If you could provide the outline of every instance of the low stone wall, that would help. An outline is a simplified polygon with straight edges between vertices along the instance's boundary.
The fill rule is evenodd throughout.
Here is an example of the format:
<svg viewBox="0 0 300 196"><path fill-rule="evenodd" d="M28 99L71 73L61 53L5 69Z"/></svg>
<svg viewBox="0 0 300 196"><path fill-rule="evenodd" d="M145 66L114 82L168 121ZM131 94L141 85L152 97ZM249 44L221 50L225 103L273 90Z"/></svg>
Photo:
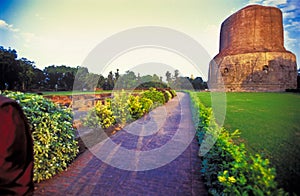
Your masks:
<svg viewBox="0 0 300 196"><path fill-rule="evenodd" d="M54 95L44 96L44 97L49 99L55 103L68 107L72 107L73 110L77 110L86 111L92 107L99 101L103 101L108 98L111 98L112 94L110 93L102 93L104 94L86 95L73 95L68 96L62 95Z"/></svg>

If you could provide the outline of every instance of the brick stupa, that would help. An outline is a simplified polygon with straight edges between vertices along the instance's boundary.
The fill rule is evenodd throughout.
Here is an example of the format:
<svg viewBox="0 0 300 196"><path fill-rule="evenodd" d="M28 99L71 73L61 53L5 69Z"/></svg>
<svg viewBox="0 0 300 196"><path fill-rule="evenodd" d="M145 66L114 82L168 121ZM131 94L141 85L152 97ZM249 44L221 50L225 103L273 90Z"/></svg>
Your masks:
<svg viewBox="0 0 300 196"><path fill-rule="evenodd" d="M291 52L286 50L284 46L284 37L282 19L282 12L278 8L266 6L254 5L250 5L240 10L229 17L222 23L220 35L220 45L219 52L210 63L209 74L209 84L211 89L219 89L224 85L226 91L284 91L287 89L295 89L297 86L297 73L296 56Z"/></svg>

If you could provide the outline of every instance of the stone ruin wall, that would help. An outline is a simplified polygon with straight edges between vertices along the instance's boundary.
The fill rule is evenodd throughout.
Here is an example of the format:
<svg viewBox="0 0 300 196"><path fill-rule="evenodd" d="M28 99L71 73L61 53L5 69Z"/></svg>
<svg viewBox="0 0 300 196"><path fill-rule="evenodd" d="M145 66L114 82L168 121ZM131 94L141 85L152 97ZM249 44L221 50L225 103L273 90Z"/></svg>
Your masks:
<svg viewBox="0 0 300 196"><path fill-rule="evenodd" d="M297 87L297 71L296 58L294 54L286 50L283 45L284 41L283 35L282 14L278 8L255 5L246 7L242 9L228 18L222 23L220 37L220 47L219 54L211 61L209 72L209 84L211 89L216 88L222 88L223 83L226 91L284 91L287 89L293 89Z"/></svg>
<svg viewBox="0 0 300 196"><path fill-rule="evenodd" d="M295 82L297 79L296 61L295 57L292 53L272 52L259 52L255 53L249 53L233 55L229 55L224 57L214 59L216 64L219 64L218 69L213 69L209 70L215 72L209 74L216 76L212 82L216 84L220 84L224 83L226 91L275 91L284 91L287 89L293 89L297 87Z"/></svg>

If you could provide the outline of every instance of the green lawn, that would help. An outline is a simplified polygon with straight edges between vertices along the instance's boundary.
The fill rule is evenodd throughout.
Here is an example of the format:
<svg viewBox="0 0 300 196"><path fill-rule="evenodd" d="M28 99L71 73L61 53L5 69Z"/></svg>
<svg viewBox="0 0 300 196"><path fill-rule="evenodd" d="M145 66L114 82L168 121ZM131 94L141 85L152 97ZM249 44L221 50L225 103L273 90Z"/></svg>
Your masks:
<svg viewBox="0 0 300 196"><path fill-rule="evenodd" d="M253 153L261 153L271 160L271 162L276 168L280 185L290 190L296 191L298 186L300 183L300 94L284 93L227 93L227 111L224 126L227 130L232 131L237 129L241 130L241 137L248 150ZM198 93L201 102L207 106L211 106L210 93L206 93Z"/></svg>

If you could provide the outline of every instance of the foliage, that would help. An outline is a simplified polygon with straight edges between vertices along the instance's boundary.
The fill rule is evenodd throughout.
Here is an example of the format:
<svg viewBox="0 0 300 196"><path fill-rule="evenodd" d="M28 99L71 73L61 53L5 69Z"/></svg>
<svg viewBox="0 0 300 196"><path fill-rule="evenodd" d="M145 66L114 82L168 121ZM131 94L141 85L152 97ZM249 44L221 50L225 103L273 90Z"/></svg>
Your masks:
<svg viewBox="0 0 300 196"><path fill-rule="evenodd" d="M276 168L276 179L280 187L282 187L291 193L294 192L300 196L300 191L299 187L300 181L300 137L297 137L300 131L299 121L300 123L300 94L292 93L247 93L226 93L227 100L226 119L223 126L229 131L238 129L242 130L239 141L244 142L247 150L253 154L258 153L263 154ZM210 93L196 93L197 96L205 106L210 107L211 105L211 100Z"/></svg>
<svg viewBox="0 0 300 196"><path fill-rule="evenodd" d="M32 85L32 81L35 76L34 67L34 62L30 61L25 58L21 58L19 62L19 69L18 76L22 87L21 88L23 91L30 87Z"/></svg>
<svg viewBox="0 0 300 196"><path fill-rule="evenodd" d="M130 120L131 117L129 111L128 98L128 94L123 90L119 91L117 91L113 93L114 96L112 100L111 101L111 106L114 118L115 118L117 124L123 125Z"/></svg>
<svg viewBox="0 0 300 196"><path fill-rule="evenodd" d="M162 91L166 102L168 102L171 98L172 100L172 95L169 91L165 90Z"/></svg>
<svg viewBox="0 0 300 196"><path fill-rule="evenodd" d="M120 76L119 77L117 81L116 82L115 88L118 89L132 89L136 87L137 83L137 78L134 72L132 71L126 71L126 73Z"/></svg>
<svg viewBox="0 0 300 196"><path fill-rule="evenodd" d="M157 106L165 104L166 102L165 98L163 93L158 91L154 88L148 88L150 89L142 93L142 98L146 98L152 100L153 104L154 107L158 107Z"/></svg>
<svg viewBox="0 0 300 196"><path fill-rule="evenodd" d="M234 140L239 137L240 131L237 130L230 134L227 130L218 126L213 116L211 108L206 108L194 94L190 92L193 103L197 105L200 109L199 115L200 121L197 130L197 134L199 139L199 143L201 144L205 143L208 137L203 135L212 135L216 136L216 141L210 150L202 158L202 167L201 172L206 180L206 184L209 189L209 192L213 195L286 195L283 190L277 188L277 183L275 180L276 173L274 168L270 166L269 160L263 158L258 154L253 155L247 152L243 143L239 145L235 144Z"/></svg>
<svg viewBox="0 0 300 196"><path fill-rule="evenodd" d="M115 122L115 118L111 109L111 101L107 100L103 103L101 102L97 102L97 103L93 109L88 112L86 120L84 121L84 125L93 128L101 127L103 128L107 128L114 124Z"/></svg>
<svg viewBox="0 0 300 196"><path fill-rule="evenodd" d="M15 87L15 83L18 82L18 78L16 73L18 73L18 63L16 59L17 58L17 54L16 50L12 50L9 48L8 50L0 46L0 90L3 89L12 89Z"/></svg>
<svg viewBox="0 0 300 196"><path fill-rule="evenodd" d="M34 181L38 182L50 178L57 173L64 170L72 161L76 157L78 150L77 142L75 140L75 131L72 125L72 115L70 110L62 108L50 101L38 95L16 92L4 91L2 94L15 100L21 105L28 120L32 131L32 135L34 143Z"/></svg>
<svg viewBox="0 0 300 196"><path fill-rule="evenodd" d="M57 85L59 89L64 90L71 90L73 89L73 85L76 73L83 68L78 67L76 68L68 67L64 65L59 66L51 65L53 66L49 66L44 69L44 73L47 78L45 86L50 89L55 89L55 85Z"/></svg>
<svg viewBox="0 0 300 196"><path fill-rule="evenodd" d="M165 74L166 78L166 80L169 86L175 89L193 90L201 90L208 89L207 83L203 81L202 77L196 77L195 79L193 75L190 76L192 77L186 77L180 76L179 70L174 70L174 74L172 75L168 70Z"/></svg>
<svg viewBox="0 0 300 196"><path fill-rule="evenodd" d="M207 88L201 77L197 77L196 79L179 76L179 70L174 70L174 76L168 71L166 74L167 84L163 81L163 77L155 74L151 75L146 75L140 76L140 74L136 75L133 71L126 71L125 74L120 75L118 68L114 74L111 70L107 76L107 77L97 74L89 72L88 68L79 66L75 67L71 67L64 65L54 65L48 66L41 70L36 67L34 61L24 58L17 59L17 51L13 49L6 49L0 45L0 89L18 90L27 91L50 91L56 90L60 91L81 90L93 90L96 88L100 88L105 90L120 89L147 89L151 87L160 88L165 88L168 86L172 86L177 89L189 89L192 87L195 89L202 89Z"/></svg>
<svg viewBox="0 0 300 196"><path fill-rule="evenodd" d="M133 95L129 96L128 102L129 110L130 114L133 119L137 119L141 117L145 114L148 113L153 103L152 100L138 96L131 96Z"/></svg>
<svg viewBox="0 0 300 196"><path fill-rule="evenodd" d="M90 111L88 113L87 117L84 121L83 125L93 128L98 127L107 128L115 124L122 126L131 121L140 118L154 108L153 104L153 100L162 102L164 100L164 96L162 92L160 92L153 88L149 89L151 90L147 90L142 93L141 96L137 95L133 96L134 95L129 95L123 90L119 92L114 92L114 95L112 99L106 100L104 104L99 101L94 108ZM161 105L163 103L160 103L155 106ZM170 92L168 96L171 96ZM151 97L151 99L147 97Z"/></svg>
<svg viewBox="0 0 300 196"><path fill-rule="evenodd" d="M143 114L144 114L148 113L151 109L153 104L153 101L150 99L143 97L139 97L139 101L142 106L142 110Z"/></svg>
<svg viewBox="0 0 300 196"><path fill-rule="evenodd" d="M137 77L133 71L126 71L124 75L123 73L118 79L115 84L114 88L117 89L148 89L152 87L159 88L166 88L167 86L167 84L162 81L162 77L160 77L155 74L151 75L148 75L140 76L139 73Z"/></svg>
<svg viewBox="0 0 300 196"><path fill-rule="evenodd" d="M175 90L171 89L167 90L171 93L173 99L176 95L177 95Z"/></svg>

